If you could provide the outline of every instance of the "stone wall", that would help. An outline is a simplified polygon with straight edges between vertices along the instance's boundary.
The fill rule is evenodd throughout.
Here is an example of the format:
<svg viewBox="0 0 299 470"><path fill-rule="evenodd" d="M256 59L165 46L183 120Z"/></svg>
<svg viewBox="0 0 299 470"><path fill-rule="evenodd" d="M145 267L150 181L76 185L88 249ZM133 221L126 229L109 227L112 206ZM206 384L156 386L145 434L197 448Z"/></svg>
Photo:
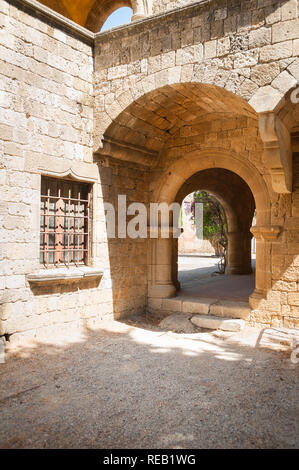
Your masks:
<svg viewBox="0 0 299 470"><path fill-rule="evenodd" d="M112 204L115 209L115 218L116 222L115 233L115 238L109 238L105 247L108 265L111 278L113 302L114 319L124 318L129 315L142 314L145 309L147 298L147 280L148 258L148 239L142 238L132 239L128 237L118 238L119 234L118 229L118 221L119 207L118 196L126 195L126 207L133 203L142 203L148 206L149 198L149 170L144 166L118 160L114 158L106 158L103 167L100 167L100 179L105 173L105 180L108 184L103 192L103 202ZM127 221L129 222L132 217L128 216Z"/></svg>
<svg viewBox="0 0 299 470"><path fill-rule="evenodd" d="M110 272L100 253L105 251L106 240L99 235L103 232L103 217L94 216L99 231L98 241L94 238L92 263L105 271L100 283L93 281L60 283L36 287L29 284L27 276L39 271L39 214L41 173L60 176L72 171L80 179L87 180L94 186L94 199L95 213L102 203L102 187L98 183L98 167L92 163L93 129L93 86L92 82L93 62L92 44L86 42L48 20L42 20L27 11L15 7L12 3L0 0L0 181L1 185L0 220L1 235L0 288L1 313L0 318L0 335L13 333L16 338L21 331L29 336L48 334L57 327L61 329L84 323L90 325L100 317L113 312Z"/></svg>
<svg viewBox="0 0 299 470"><path fill-rule="evenodd" d="M262 176L261 185L267 188L267 209L261 202L258 216L260 225L279 226L280 234L276 240L260 241L257 256L261 265L258 282L262 279L264 293L254 304L250 321L270 325L283 324L293 326L298 324L298 316L296 303L298 296L298 271L296 254L298 249L294 227L298 227L296 194L279 194L272 189L271 175L263 156L263 143L259 134L258 113L272 111L285 100L285 109L291 108L289 91L295 86L299 78L298 59L298 6L296 1L259 0L247 2L220 0L200 3L108 33L97 35L95 41L95 150L100 149L104 136L136 145L140 144L149 152L153 150L158 154L152 161L151 195L160 187L173 184L167 175L173 173L173 180L182 178L178 171L184 172L189 165L185 154L201 151L210 157L212 167L221 158L212 158L213 151L230 153L233 157L227 168L238 173L243 162L249 167L244 173L253 171ZM282 116L291 134L295 132L298 119L291 123ZM252 193L261 200L259 188ZM170 189L159 193L166 197ZM294 295L287 295L288 288ZM277 275L283 282L277 283Z"/></svg>
<svg viewBox="0 0 299 470"><path fill-rule="evenodd" d="M96 126L95 147L99 147L101 137L114 118L127 106L141 96L157 88L175 83L192 82L214 84L236 94L248 102L259 112L260 96L269 95L276 105L287 91L294 86L299 78L298 59L299 47L298 34L299 24L297 6L297 2L292 0L282 2L274 0L248 2L219 0L195 5L185 9L175 11L161 17L149 19L112 32L103 33L96 36L95 49L95 114ZM216 13L221 6L228 14L214 21Z"/></svg>
<svg viewBox="0 0 299 470"><path fill-rule="evenodd" d="M204 169L221 167L235 172L246 180L252 191L258 208L257 261L260 266L257 282L263 285L263 295L256 300L251 316L252 324L298 326L298 237L299 215L298 153L298 105L290 106L290 91L299 80L298 59L298 10L296 1L256 0L245 2L237 0L214 0L195 4L95 36L36 11L20 8L21 0L0 0L0 122L1 192L0 213L1 235L0 288L1 302L0 335L24 335L40 337L58 329L82 326L92 327L104 316L124 317L129 314L144 312L148 288L156 278L161 283L171 261L171 248L142 240L107 240L104 203L114 201L118 194L127 194L128 202L173 201L177 192L191 174ZM92 244L90 268L103 272L102 278L34 285L28 281L30 275L39 274L39 223L40 181L43 174L89 182L93 189ZM274 190L272 170L264 159L263 144L259 130L259 112L277 111L279 104L281 108L278 116L291 134L294 157L293 193L285 195ZM166 11L171 3L153 3L155 13ZM160 259L160 269L154 269L152 251ZM163 264L163 255L167 251L167 262Z"/></svg>

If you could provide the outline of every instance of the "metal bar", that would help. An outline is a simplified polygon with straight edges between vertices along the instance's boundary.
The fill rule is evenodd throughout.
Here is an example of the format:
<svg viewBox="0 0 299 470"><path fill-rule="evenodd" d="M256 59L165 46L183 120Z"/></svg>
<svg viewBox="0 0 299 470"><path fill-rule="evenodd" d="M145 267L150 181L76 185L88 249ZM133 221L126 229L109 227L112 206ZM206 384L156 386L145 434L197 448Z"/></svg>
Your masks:
<svg viewBox="0 0 299 470"><path fill-rule="evenodd" d="M47 220L47 224L44 225L47 226L49 229L49 198L48 196L47 202L46 213L45 217L45 221ZM49 234L46 238L47 242L47 250L48 252L49 244ZM48 264L48 257L45 257L45 261L47 267ZM50 187L49 186L47 192L49 197L50 195ZM47 215L47 219L46 218Z"/></svg>
<svg viewBox="0 0 299 470"><path fill-rule="evenodd" d="M58 195L59 199L57 201L57 210L58 214L57 221L55 216L55 233L57 237L57 243L56 240L56 236L55 239L55 246L60 244L60 236L57 231L56 228L58 228L60 223L60 217L59 217L61 210L61 188L59 185L58 190ZM56 248L55 259L55 265L57 262L58 266L60 263L60 259L58 255L59 252Z"/></svg>
<svg viewBox="0 0 299 470"><path fill-rule="evenodd" d="M68 240L68 257L67 255L68 265L67 263L68 267L70 263L70 235L67 236ZM68 194L69 192L68 203L68 214L70 217L70 205L71 193L71 189L69 188Z"/></svg>
<svg viewBox="0 0 299 470"><path fill-rule="evenodd" d="M81 219L86 218L87 220L88 216L74 216L74 218L78 218ZM61 217L65 217L64 218L69 216L67 215L61 215Z"/></svg>
<svg viewBox="0 0 299 470"><path fill-rule="evenodd" d="M63 200L67 201L71 200L69 201L79 201L88 203L88 199L84 200L86 199L70 198L66 197L61 199L63 199ZM50 196L50 199L59 199L59 197L57 196ZM48 196L46 195L41 195L41 198L48 198Z"/></svg>
<svg viewBox="0 0 299 470"><path fill-rule="evenodd" d="M81 203L80 204L81 194L80 190L79 188L78 194L79 202L77 204L77 210L79 215L80 215ZM76 233L76 228L75 224L76 218L74 217L73 219L74 229L74 233ZM77 240L77 246L79 250L79 245L80 235L77 234L78 239ZM79 251L75 250L76 252L76 258L78 255L78 259L75 260L78 261L80 257ZM74 215L75 215L76 211L75 209L74 211Z"/></svg>
<svg viewBox="0 0 299 470"><path fill-rule="evenodd" d="M90 262L90 255L89 257L90 250L89 248L91 247L89 245L90 241L89 235L90 227L89 219L90 215L90 190L88 193L88 197L87 214L88 219L87 226L87 238L86 242L87 252L87 257L86 261L88 265Z"/></svg>
<svg viewBox="0 0 299 470"><path fill-rule="evenodd" d="M72 234L75 232L71 231L66 231L64 232L55 232L55 233L56 234L60 235L65 234ZM46 234L50 233L54 233L54 232L50 231L46 231L46 232L41 231L41 233L45 233ZM85 233L80 233L83 235L88 235L88 232L83 232ZM77 232L75 233L79 233L81 232Z"/></svg>
<svg viewBox="0 0 299 470"><path fill-rule="evenodd" d="M56 251L60 253L65 252L63 251L67 251L67 249L56 250L46 249L44 250L40 250L43 252L56 252ZM83 251L86 252L89 250L84 248ZM81 247L79 250L74 250L77 251L81 251Z"/></svg>

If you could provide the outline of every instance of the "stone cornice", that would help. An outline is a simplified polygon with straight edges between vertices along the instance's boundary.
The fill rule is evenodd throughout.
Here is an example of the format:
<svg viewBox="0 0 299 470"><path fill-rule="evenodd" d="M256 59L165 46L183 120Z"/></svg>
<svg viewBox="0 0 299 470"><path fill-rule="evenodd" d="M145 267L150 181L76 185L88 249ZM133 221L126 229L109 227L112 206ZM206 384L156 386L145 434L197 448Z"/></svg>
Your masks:
<svg viewBox="0 0 299 470"><path fill-rule="evenodd" d="M124 25L119 26L109 30L102 32L95 33L95 39L103 39L107 36L112 37L120 36L127 31L129 33L132 29L136 29L138 31L139 28L148 23L160 23L162 19L171 17L175 18L176 17L181 18L183 12L191 17L195 16L198 11L202 10L202 8L212 3L215 0L199 0L199 1L180 7L157 14L148 16L144 18L140 19Z"/></svg>
<svg viewBox="0 0 299 470"><path fill-rule="evenodd" d="M149 167L153 166L157 159L158 153L149 149L118 140L108 137L104 137L103 142L103 147L97 151L95 155L101 156L106 156L139 164Z"/></svg>
<svg viewBox="0 0 299 470"><path fill-rule="evenodd" d="M69 19L51 9L35 0L8 0L9 3L14 5L19 8L29 12L35 16L47 21L47 23L51 23L55 26L64 30L71 34L77 38L93 46L94 44L95 34L87 29L81 26Z"/></svg>
<svg viewBox="0 0 299 470"><path fill-rule="evenodd" d="M13 4L19 8L33 13L35 17L39 17L53 23L56 26L64 29L90 45L94 45L95 39L102 39L114 37L122 34L127 31L129 33L133 29L137 29L144 24L155 22L159 23L162 19L172 17L181 17L183 12L191 17L215 0L201 0L182 7L177 8L158 14L135 20L133 22L119 26L103 32L94 33L62 15L35 0L6 0L10 3Z"/></svg>

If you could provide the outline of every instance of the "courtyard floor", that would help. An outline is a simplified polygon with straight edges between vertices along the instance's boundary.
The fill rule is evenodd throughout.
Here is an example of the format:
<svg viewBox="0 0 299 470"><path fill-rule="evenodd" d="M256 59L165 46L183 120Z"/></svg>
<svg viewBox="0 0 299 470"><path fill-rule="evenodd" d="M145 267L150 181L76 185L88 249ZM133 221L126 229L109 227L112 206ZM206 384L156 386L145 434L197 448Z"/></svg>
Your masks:
<svg viewBox="0 0 299 470"><path fill-rule="evenodd" d="M262 330L247 327L239 333L204 331L187 335L164 331L153 323L136 318L124 323L112 321L104 323L97 332L86 329L84 333L56 338L45 343L28 343L22 346L15 345L8 348L5 364L0 364L0 448L174 448L298 448L299 424L298 389L299 365L290 361L290 335L281 330L273 329Z"/></svg>
<svg viewBox="0 0 299 470"><path fill-rule="evenodd" d="M249 295L253 292L255 285L255 255L253 255L252 263L253 273L248 275L221 275L217 273L219 258L208 255L185 254L187 255L179 255L178 260L178 279L181 284L180 296L186 296L196 298L202 297L226 300L248 302Z"/></svg>

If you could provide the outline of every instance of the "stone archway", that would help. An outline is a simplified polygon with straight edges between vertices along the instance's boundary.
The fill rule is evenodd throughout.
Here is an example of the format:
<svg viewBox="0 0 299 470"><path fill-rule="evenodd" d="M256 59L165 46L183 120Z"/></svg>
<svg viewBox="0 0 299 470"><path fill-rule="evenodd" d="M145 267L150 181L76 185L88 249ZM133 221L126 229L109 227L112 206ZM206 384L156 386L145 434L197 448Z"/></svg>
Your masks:
<svg viewBox="0 0 299 470"><path fill-rule="evenodd" d="M255 202L257 214L257 225L254 230L256 235L260 229L263 233L270 224L270 199L268 189L263 177L253 165L240 155L235 155L216 148L203 151L196 151L186 155L165 171L154 185L153 189L153 201L170 204L174 201L188 179L202 171L218 168L230 171L242 179L251 191ZM152 248L151 255L151 272L149 290L149 298L163 298L175 295L177 289L173 283L173 268L174 260L173 239L159 238L151 241ZM259 237L257 241L256 256L256 288L250 298L250 305L254 308L255 302L265 297L268 290L271 286L271 267L269 254L270 246L264 237ZM237 245L241 238L232 236L232 245ZM231 212L231 221L233 224L233 212ZM164 279L162 279L161 273L163 273Z"/></svg>
<svg viewBox="0 0 299 470"><path fill-rule="evenodd" d="M176 195L176 202L181 204L184 198L192 192L199 190L207 191L213 194L217 199L221 205L225 213L227 226L227 237L228 241L226 274L248 274L252 272L251 259L251 241L252 235L250 231L255 208L254 198L250 189L243 179L231 171L223 169L213 168L207 170L203 170L195 174L187 180ZM173 270L174 282L176 282L177 274L177 265L173 256Z"/></svg>
<svg viewBox="0 0 299 470"><path fill-rule="evenodd" d="M250 307L257 309L271 288L271 247L280 231L279 227L271 225L271 205L276 197L273 192L270 169L263 162L263 142L259 133L258 116L254 109L237 95L213 85L194 83L177 83L156 88L146 93L142 92L132 103L132 91L124 92L129 94L122 104L110 107L111 115L108 120L101 121L101 129L96 129L96 147L95 158L104 163L107 157L107 165L113 164L120 168L115 170L116 175L122 172L129 176L126 166L131 165L133 170L145 176L148 183L141 183L146 193L136 190L134 183L129 190L125 179L115 181L119 191L137 194L140 202L151 202L172 204L176 199L177 193L187 180L200 171L218 168L232 172L242 179L251 190L257 211L257 223L252 232L257 240L256 288L250 298ZM173 281L173 243L161 236L157 239L147 241L143 259L147 258L147 279L144 288L148 302L158 305L162 299L176 295L176 287ZM117 248L110 250L110 258L114 259ZM129 267L135 271L133 256ZM132 278L132 288L138 280ZM126 312L128 308L120 307Z"/></svg>

